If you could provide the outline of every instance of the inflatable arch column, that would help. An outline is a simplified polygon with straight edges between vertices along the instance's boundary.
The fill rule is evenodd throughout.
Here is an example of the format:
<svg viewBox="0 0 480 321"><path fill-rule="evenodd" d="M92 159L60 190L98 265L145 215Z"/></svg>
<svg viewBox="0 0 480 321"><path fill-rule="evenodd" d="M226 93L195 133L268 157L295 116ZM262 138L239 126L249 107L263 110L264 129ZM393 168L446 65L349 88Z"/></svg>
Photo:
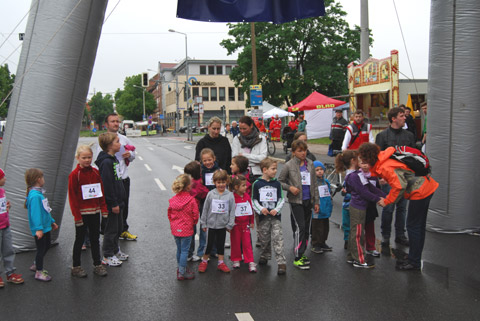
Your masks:
<svg viewBox="0 0 480 321"><path fill-rule="evenodd" d="M480 0L431 0L429 71L427 124L427 143L426 150L432 165L433 177L441 184L432 199L428 219L428 229L448 233L458 233L469 232L480 229L480 172L479 168L480 152L479 142L480 134L480 77L480 66L479 62L480 52Z"/></svg>
<svg viewBox="0 0 480 321"><path fill-rule="evenodd" d="M8 115L5 138L0 159L0 166L5 170L7 178L6 190L8 198L12 204L10 215L14 245L17 251L35 249L35 244L30 232L27 213L23 207L26 189L24 175L26 169L34 167L43 169L46 182L45 187L52 211L52 215L57 222L61 224L67 193L68 175L72 168L84 108L106 8L107 0L59 0L39 1L33 0L27 26ZM52 241L57 239L59 231L52 232Z"/></svg>

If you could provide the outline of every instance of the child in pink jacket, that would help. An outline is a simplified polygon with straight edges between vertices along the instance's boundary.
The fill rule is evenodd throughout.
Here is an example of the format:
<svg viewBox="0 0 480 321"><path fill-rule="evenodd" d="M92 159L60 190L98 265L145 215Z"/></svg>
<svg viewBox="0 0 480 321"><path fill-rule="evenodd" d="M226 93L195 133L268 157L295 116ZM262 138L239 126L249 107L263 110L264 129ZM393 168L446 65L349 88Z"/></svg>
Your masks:
<svg viewBox="0 0 480 321"><path fill-rule="evenodd" d="M197 224L199 217L199 212L198 205L194 197L190 195L189 191L191 190L191 180L190 176L186 174L182 174L176 178L172 185L172 191L177 194L169 200L168 215L170 223L172 235L174 236L177 247L177 264L178 262L177 277L178 280L190 280L195 278L195 274L187 269L187 258L193 233L193 227Z"/></svg>

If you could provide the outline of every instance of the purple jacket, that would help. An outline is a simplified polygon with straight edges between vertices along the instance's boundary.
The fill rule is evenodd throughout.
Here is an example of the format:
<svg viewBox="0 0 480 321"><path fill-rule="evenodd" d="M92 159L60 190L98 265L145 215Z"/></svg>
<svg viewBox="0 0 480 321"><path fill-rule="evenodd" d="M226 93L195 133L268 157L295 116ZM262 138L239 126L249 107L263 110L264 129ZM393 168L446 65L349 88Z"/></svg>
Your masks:
<svg viewBox="0 0 480 321"><path fill-rule="evenodd" d="M362 170L357 170L346 177L345 181L347 193L351 193L351 198L350 205L357 209L366 210L369 202L378 202L381 197L385 197L386 195L383 191L379 189L379 183L377 177L364 177Z"/></svg>

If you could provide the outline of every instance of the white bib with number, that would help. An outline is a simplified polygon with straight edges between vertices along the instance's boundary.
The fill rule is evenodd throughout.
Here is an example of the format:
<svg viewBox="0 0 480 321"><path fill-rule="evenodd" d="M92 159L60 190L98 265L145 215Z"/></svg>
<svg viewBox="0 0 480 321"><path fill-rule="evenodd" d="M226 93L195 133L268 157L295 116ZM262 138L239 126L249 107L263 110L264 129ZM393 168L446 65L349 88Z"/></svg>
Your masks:
<svg viewBox="0 0 480 321"><path fill-rule="evenodd" d="M277 200L277 189L273 188L262 188L259 190L260 196L260 202L276 202Z"/></svg>
<svg viewBox="0 0 480 321"><path fill-rule="evenodd" d="M7 212L7 202L6 197L2 197L4 198L0 198L0 215L8 213Z"/></svg>
<svg viewBox="0 0 480 321"><path fill-rule="evenodd" d="M99 198L103 196L100 183L97 183L93 184L81 185L83 201L84 200L86 200L95 198Z"/></svg>
<svg viewBox="0 0 480 321"><path fill-rule="evenodd" d="M369 182L367 178L366 178L362 172L359 172L358 175L362 184L365 185L367 185Z"/></svg>
<svg viewBox="0 0 480 321"><path fill-rule="evenodd" d="M318 186L319 196L320 197L328 197L330 196L330 192L328 186L329 185L320 185L322 186Z"/></svg>
<svg viewBox="0 0 480 321"><path fill-rule="evenodd" d="M212 202L212 213L223 214L228 213L229 209L229 204L228 200L223 200L213 199Z"/></svg>
<svg viewBox="0 0 480 321"><path fill-rule="evenodd" d="M249 202L245 202L241 203L237 203L236 206L235 212L235 216L245 216L252 215L253 213L252 208Z"/></svg>
<svg viewBox="0 0 480 321"><path fill-rule="evenodd" d="M310 173L307 171L301 171L301 177L302 185L309 185L311 184L311 180Z"/></svg>
<svg viewBox="0 0 480 321"><path fill-rule="evenodd" d="M42 200L42 204L45 210L46 210L49 214L52 210L49 205L48 199L46 198Z"/></svg>
<svg viewBox="0 0 480 321"><path fill-rule="evenodd" d="M214 185L213 178L213 173L206 173L205 176L205 185L208 186L212 186Z"/></svg>

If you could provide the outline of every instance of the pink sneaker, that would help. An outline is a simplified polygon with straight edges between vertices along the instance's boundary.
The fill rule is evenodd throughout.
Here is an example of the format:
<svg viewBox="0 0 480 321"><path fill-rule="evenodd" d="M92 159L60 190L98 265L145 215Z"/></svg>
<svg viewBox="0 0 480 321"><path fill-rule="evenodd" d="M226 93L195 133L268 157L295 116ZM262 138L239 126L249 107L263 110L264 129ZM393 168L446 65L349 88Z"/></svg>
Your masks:
<svg viewBox="0 0 480 321"><path fill-rule="evenodd" d="M37 271L35 275L35 279L37 280L46 282L51 281L52 277L48 275L48 272L44 270L40 271Z"/></svg>
<svg viewBox="0 0 480 321"><path fill-rule="evenodd" d="M230 270L226 264L224 263L222 263L218 265L217 268L219 270L223 272L228 273L230 272Z"/></svg>

